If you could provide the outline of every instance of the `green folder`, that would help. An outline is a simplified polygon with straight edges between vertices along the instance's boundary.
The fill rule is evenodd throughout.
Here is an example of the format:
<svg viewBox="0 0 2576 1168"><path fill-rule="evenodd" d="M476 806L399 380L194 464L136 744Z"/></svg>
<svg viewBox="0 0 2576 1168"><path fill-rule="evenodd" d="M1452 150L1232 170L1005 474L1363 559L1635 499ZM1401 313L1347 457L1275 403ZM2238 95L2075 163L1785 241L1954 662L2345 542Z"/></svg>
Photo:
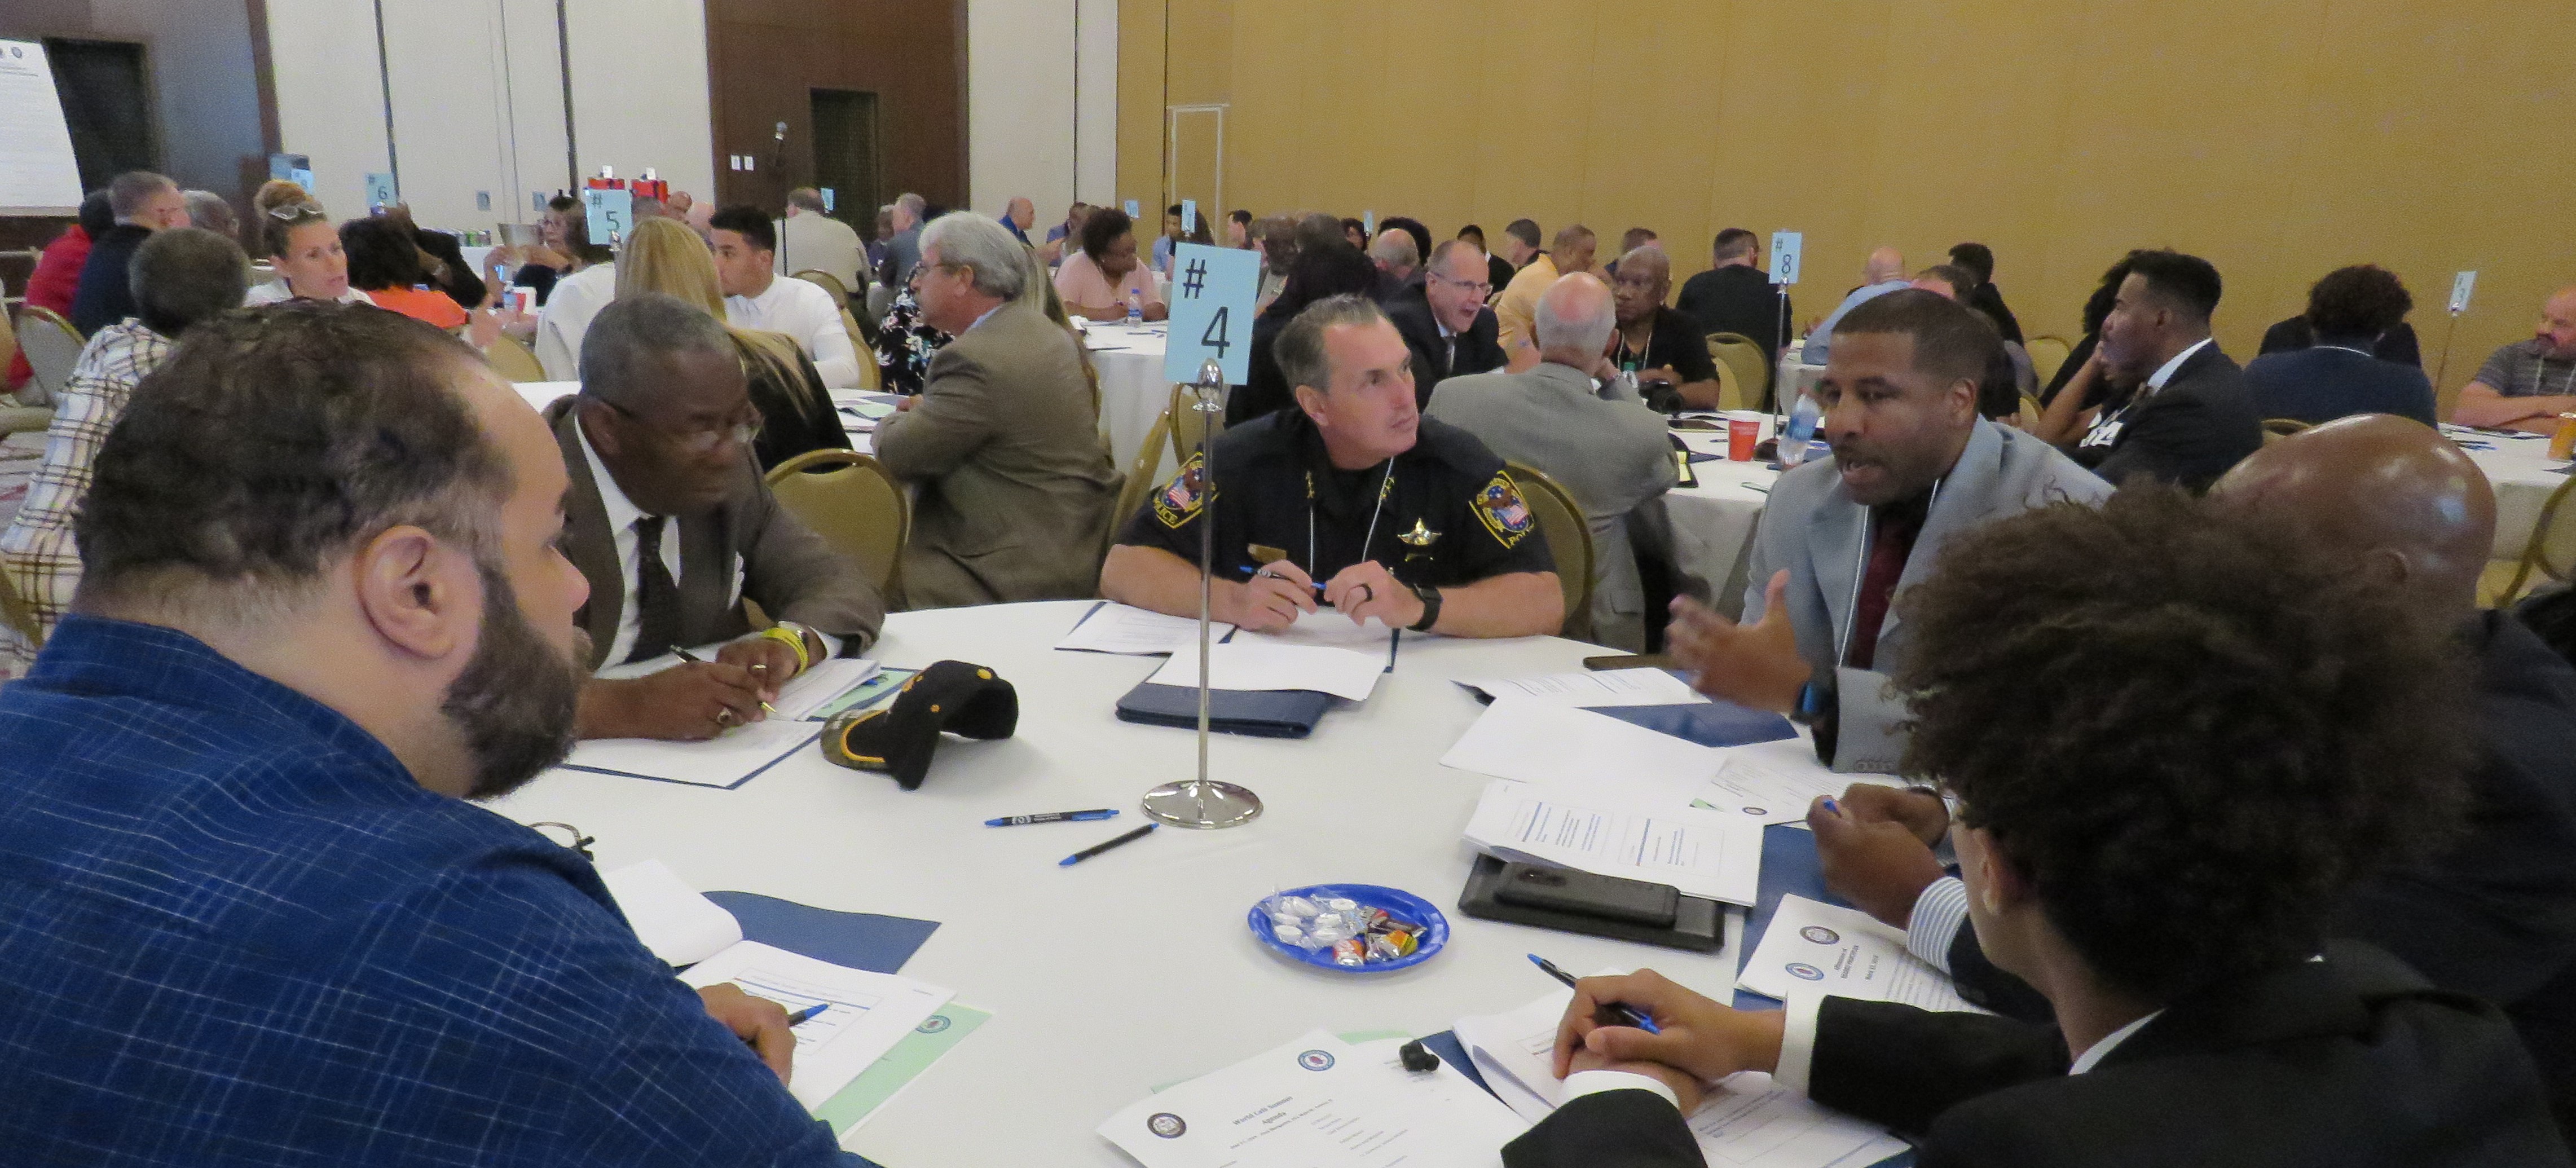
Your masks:
<svg viewBox="0 0 2576 1168"><path fill-rule="evenodd" d="M941 1008L814 1112L817 1117L827 1122L838 1137L844 1135L991 1017L991 1012L953 1003Z"/></svg>

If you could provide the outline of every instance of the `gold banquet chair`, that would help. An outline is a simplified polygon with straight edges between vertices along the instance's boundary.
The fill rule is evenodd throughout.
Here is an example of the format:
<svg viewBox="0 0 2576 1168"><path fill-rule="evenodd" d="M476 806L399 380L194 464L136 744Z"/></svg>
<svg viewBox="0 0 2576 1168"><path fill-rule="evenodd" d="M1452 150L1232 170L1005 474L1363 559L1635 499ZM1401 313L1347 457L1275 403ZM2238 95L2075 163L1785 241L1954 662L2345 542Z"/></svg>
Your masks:
<svg viewBox="0 0 2576 1168"><path fill-rule="evenodd" d="M846 287L839 278L827 272L815 269L807 269L793 273L793 277L820 286L831 295L837 307L846 312L849 307L849 295Z"/></svg>
<svg viewBox="0 0 2576 1168"><path fill-rule="evenodd" d="M1205 439L1211 441L1225 430L1225 416L1221 401L1218 411L1202 413L1191 404L1192 390L1188 385L1174 384L1170 390L1164 422L1175 465L1185 462L1190 455L1200 449L1203 430ZM1153 441L1149 438L1145 447L1153 447Z"/></svg>
<svg viewBox="0 0 2576 1168"><path fill-rule="evenodd" d="M50 404L61 396L87 342L75 327L61 315L40 306L22 305L15 327L18 346L34 372L30 382L42 404Z"/></svg>
<svg viewBox="0 0 2576 1168"><path fill-rule="evenodd" d="M2298 419L2288 418L2265 419L2261 424L2264 445L2270 445L2288 436L2296 434L2310 427L2309 423Z"/></svg>
<svg viewBox="0 0 2576 1168"><path fill-rule="evenodd" d="M1117 532L1143 507L1150 493L1162 484L1156 474L1171 425L1172 413L1167 409L1154 423L1145 436L1116 497L1115 510L1102 550L1104 560L1109 547L1114 543Z"/></svg>
<svg viewBox="0 0 2576 1168"><path fill-rule="evenodd" d="M0 569L0 623L22 635L33 649L41 649L46 638L33 610L24 600L6 571Z"/></svg>
<svg viewBox="0 0 2576 1168"><path fill-rule="evenodd" d="M1708 334L1706 340L1711 354L1721 369L1731 369L1735 375L1738 392L1726 394L1726 410L1759 409L1768 392L1771 369L1758 344L1741 334L1721 331Z"/></svg>
<svg viewBox="0 0 2576 1168"><path fill-rule="evenodd" d="M818 449L793 457L770 471L765 479L779 503L839 552L853 560L884 597L889 612L901 609L901 555L910 535L910 499L898 481L872 456L841 449Z"/></svg>
<svg viewBox="0 0 2576 1168"><path fill-rule="evenodd" d="M524 342L513 336L505 333L495 337L485 352L487 364L497 373L513 383L549 381L542 366Z"/></svg>
<svg viewBox="0 0 2576 1168"><path fill-rule="evenodd" d="M2050 384L2071 353L2071 345L2061 337L2048 335L2029 337L2024 346L2038 384L2043 387Z"/></svg>
<svg viewBox="0 0 2576 1168"><path fill-rule="evenodd" d="M2576 578L2576 503L2570 503L2571 491L2576 491L2576 475L2554 489L2544 504L2525 549L2518 561L2491 561L2481 581L2481 601L2492 607L2508 607L2544 579L2565 583Z"/></svg>
<svg viewBox="0 0 2576 1168"><path fill-rule="evenodd" d="M1581 508L1560 483L1537 469L1514 462L1507 462L1507 472L1520 491L1550 548L1564 593L1565 615L1560 636L1586 642L1594 636L1589 605L1593 596L1595 549Z"/></svg>

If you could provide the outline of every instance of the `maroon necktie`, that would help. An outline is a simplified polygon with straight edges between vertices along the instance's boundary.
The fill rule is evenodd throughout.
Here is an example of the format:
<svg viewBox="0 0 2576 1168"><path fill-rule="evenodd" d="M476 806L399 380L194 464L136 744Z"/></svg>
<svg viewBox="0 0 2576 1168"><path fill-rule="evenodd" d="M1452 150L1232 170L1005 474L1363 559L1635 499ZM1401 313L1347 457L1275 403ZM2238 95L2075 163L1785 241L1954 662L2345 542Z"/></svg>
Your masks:
<svg viewBox="0 0 2576 1168"><path fill-rule="evenodd" d="M1926 514L1923 506L1902 504L1875 509L1869 556L1864 565L1845 664L1854 669L1873 670L1875 651L1894 589L1901 578Z"/></svg>

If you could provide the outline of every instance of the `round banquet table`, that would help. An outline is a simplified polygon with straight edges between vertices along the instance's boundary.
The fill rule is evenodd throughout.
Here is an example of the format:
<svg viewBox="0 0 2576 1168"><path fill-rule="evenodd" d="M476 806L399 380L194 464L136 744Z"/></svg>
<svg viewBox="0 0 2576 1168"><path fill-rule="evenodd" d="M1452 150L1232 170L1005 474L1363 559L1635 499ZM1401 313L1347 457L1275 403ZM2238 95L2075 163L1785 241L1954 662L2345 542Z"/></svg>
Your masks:
<svg viewBox="0 0 2576 1168"><path fill-rule="evenodd" d="M1771 488L1781 474L1762 461L1735 462L1726 460L1727 436L1719 432L1675 431L1694 452L1721 455L1719 459L1695 462L1692 467L1698 486L1673 488L1662 500L1671 535L1673 559L1683 577L1677 590L1700 598L1726 617L1738 616L1747 582L1746 560Z"/></svg>
<svg viewBox="0 0 2576 1168"><path fill-rule="evenodd" d="M1110 438L1114 465L1123 472L1129 469L1152 425L1169 404L1170 384L1165 378L1166 328L1160 322L1132 329L1123 324L1089 324L1086 340L1098 377L1101 395L1100 427Z"/></svg>
<svg viewBox="0 0 2576 1168"><path fill-rule="evenodd" d="M2496 496L2496 531L2491 558L2517 561L2525 551L2549 495L2569 480L2569 461L2547 458L2548 439L2544 436L2474 430L2445 424L2440 430L2459 444L2490 481Z"/></svg>
<svg viewBox="0 0 2576 1168"><path fill-rule="evenodd" d="M1522 956L1534 949L1572 971L1649 965L1725 1001L1742 946L1709 956L1474 920L1452 910L1474 855L1460 835L1486 778L1437 762L1482 708L1452 678L1571 671L1598 648L1552 637L1487 642L1407 635L1397 665L1366 703L1337 707L1305 741L1215 736L1211 773L1253 787L1267 802L1263 816L1245 827L1207 832L1170 828L1067 869L1057 860L1143 822L1136 801L1148 787L1194 773L1194 733L1117 722L1111 704L1162 660L1051 650L1090 602L1051 602L894 614L872 655L892 666L919 667L947 657L989 665L1016 685L1022 710L1015 738L994 742L944 741L921 789L828 764L810 747L732 791L558 769L494 806L517 821L566 821L593 835L602 870L659 858L695 889L752 891L831 909L895 914L943 922L902 974L956 990L958 1002L994 1011L993 1019L847 1136L846 1147L891 1166L1130 1164L1093 1129L1155 1087L1217 1070L1311 1029L1441 1031L1460 1016L1512 1009L1554 989ZM1454 931L1448 947L1421 967L1357 977L1294 965L1254 941L1244 912L1270 891L1320 882L1366 882L1402 888L1443 907ZM986 829L986 817L1094 807L1123 808L1115 821Z"/></svg>

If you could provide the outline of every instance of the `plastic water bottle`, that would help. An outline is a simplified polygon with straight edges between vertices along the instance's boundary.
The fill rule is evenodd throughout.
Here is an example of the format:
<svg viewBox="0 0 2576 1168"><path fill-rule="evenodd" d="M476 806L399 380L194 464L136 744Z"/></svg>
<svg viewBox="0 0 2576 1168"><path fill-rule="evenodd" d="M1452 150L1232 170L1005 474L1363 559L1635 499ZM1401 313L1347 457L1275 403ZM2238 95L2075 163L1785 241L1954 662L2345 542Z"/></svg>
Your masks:
<svg viewBox="0 0 2576 1168"><path fill-rule="evenodd" d="M1127 296L1127 324L1131 327L1140 327L1143 322L1142 302L1140 293L1131 290Z"/></svg>
<svg viewBox="0 0 2576 1168"><path fill-rule="evenodd" d="M1809 453L1811 444L1821 418L1821 410L1812 396L1800 393L1784 435L1777 444L1777 459L1785 470L1803 464Z"/></svg>

